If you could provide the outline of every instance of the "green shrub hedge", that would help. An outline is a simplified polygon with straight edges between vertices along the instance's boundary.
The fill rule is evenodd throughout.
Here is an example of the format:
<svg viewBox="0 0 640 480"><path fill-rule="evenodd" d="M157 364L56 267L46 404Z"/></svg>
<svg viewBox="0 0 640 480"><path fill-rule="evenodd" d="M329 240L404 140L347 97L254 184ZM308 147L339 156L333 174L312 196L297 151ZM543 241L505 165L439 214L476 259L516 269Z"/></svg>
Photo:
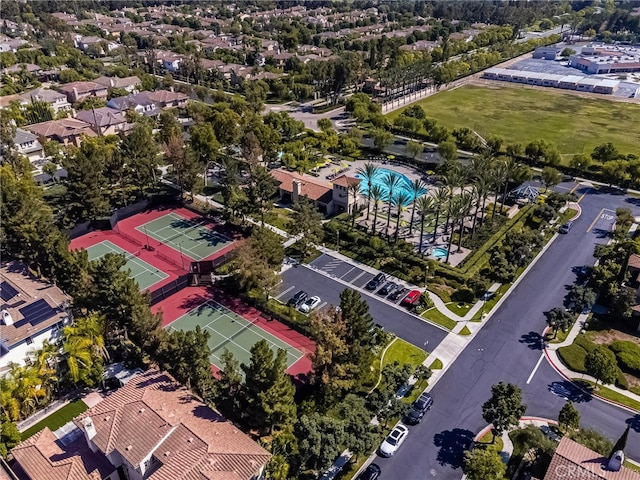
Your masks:
<svg viewBox="0 0 640 480"><path fill-rule="evenodd" d="M585 369L584 365L587 352L581 347L575 343L567 346L560 347L557 351L560 358L567 367L572 370L579 373L584 373Z"/></svg>
<svg viewBox="0 0 640 480"><path fill-rule="evenodd" d="M636 375L640 374L640 345L637 344L631 341L617 341L612 343L609 347L616 355L618 363L623 370Z"/></svg>

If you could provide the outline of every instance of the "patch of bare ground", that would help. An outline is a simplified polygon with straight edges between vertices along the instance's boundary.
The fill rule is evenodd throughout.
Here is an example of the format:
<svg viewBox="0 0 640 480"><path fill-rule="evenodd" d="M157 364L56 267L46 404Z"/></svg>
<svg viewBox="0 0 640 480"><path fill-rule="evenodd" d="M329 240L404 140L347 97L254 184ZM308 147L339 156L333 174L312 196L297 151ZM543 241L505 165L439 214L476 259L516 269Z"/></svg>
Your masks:
<svg viewBox="0 0 640 480"><path fill-rule="evenodd" d="M608 345L616 341L624 341L639 342L639 336L624 332L619 330L613 329L606 330L591 332L590 336L592 341L597 344L604 344Z"/></svg>

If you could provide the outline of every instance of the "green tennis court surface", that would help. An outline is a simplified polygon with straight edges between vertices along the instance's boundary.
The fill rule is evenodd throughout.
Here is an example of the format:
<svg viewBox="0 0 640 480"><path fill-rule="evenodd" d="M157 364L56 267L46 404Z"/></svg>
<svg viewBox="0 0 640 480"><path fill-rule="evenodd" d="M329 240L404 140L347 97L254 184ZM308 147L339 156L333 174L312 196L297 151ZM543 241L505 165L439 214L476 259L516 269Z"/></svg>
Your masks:
<svg viewBox="0 0 640 480"><path fill-rule="evenodd" d="M187 256L198 261L208 257L228 244L229 240L220 234L213 231L197 221L187 219L175 213L170 213L135 228L137 230Z"/></svg>
<svg viewBox="0 0 640 480"><path fill-rule="evenodd" d="M127 261L121 270L125 271L130 269L130 277L134 279L138 284L141 291L145 290L168 277L168 275L142 260L136 257L139 252L130 253L121 248L109 241L106 240L87 248L88 256L89 260L96 260L109 253L124 254Z"/></svg>
<svg viewBox="0 0 640 480"><path fill-rule="evenodd" d="M275 354L278 349L284 349L287 353L287 369L303 356L301 352L275 336L259 327L232 311L214 301L208 301L177 319L168 326L171 330L195 330L197 325L211 334L207 345L211 348L210 362L219 368L223 368L221 357L225 348L231 352L237 360L248 365L250 361L250 350L259 340L266 340L272 350Z"/></svg>

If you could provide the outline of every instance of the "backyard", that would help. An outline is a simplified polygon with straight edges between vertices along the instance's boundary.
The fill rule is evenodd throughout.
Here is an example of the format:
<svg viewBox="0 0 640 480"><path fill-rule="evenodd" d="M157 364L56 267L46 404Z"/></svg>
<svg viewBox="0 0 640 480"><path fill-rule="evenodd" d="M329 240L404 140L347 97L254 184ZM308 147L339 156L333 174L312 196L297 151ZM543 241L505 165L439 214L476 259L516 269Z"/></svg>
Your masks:
<svg viewBox="0 0 640 480"><path fill-rule="evenodd" d="M552 89L542 90L505 85L500 87L465 86L429 97L416 103L424 108L428 117L449 128L469 127L483 136L496 135L505 138L508 143L526 143L542 138L557 145L561 154L590 153L596 145L611 141L624 154L637 153L640 136L636 123L640 115L640 105L574 95ZM386 116L391 123L404 109L399 109Z"/></svg>
<svg viewBox="0 0 640 480"><path fill-rule="evenodd" d="M84 412L88 407L82 400L78 399L66 405L32 426L21 433L22 440L25 440L41 430L45 427L49 427L50 430L54 431L61 427L70 421L75 417Z"/></svg>

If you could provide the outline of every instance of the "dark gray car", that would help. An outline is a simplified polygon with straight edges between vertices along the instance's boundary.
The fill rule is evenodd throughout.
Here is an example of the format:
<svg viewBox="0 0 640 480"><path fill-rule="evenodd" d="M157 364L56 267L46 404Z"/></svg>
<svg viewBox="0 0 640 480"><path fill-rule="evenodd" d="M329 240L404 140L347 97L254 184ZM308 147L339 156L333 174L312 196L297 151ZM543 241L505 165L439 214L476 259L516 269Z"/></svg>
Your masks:
<svg viewBox="0 0 640 480"><path fill-rule="evenodd" d="M427 393L423 393L412 405L411 410L407 414L404 421L408 424L413 425L420 423L425 413L432 407L433 403L433 398Z"/></svg>

